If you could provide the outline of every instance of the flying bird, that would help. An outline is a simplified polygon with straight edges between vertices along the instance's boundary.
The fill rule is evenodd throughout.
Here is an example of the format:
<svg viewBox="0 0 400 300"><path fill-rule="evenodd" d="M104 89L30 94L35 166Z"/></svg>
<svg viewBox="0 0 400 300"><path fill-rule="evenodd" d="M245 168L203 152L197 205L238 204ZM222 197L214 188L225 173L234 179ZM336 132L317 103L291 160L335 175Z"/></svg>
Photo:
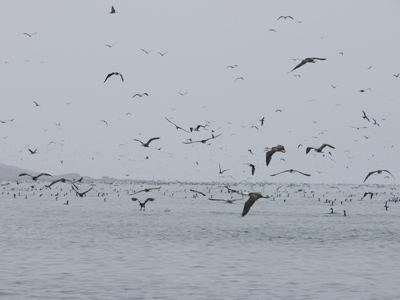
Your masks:
<svg viewBox="0 0 400 300"><path fill-rule="evenodd" d="M382 172L385 172L389 174L395 179L393 175L387 170L377 170L375 171L369 172L365 179L364 178L364 182L373 174L375 173L380 174L382 174Z"/></svg>
<svg viewBox="0 0 400 300"><path fill-rule="evenodd" d="M68 182L69 183L74 187L79 190L79 188L75 185L73 181L63 178L61 178L52 182L48 185L44 186L47 188L49 188L53 185L59 182L66 183Z"/></svg>
<svg viewBox="0 0 400 300"><path fill-rule="evenodd" d="M31 37L36 34L38 33L36 32L31 34L27 33L23 33L23 34L28 36Z"/></svg>
<svg viewBox="0 0 400 300"><path fill-rule="evenodd" d="M36 154L37 153L37 149L33 150L32 150L28 148L28 150L29 150L31 154Z"/></svg>
<svg viewBox="0 0 400 300"><path fill-rule="evenodd" d="M290 169L288 170L287 170L274 174L273 174L269 176L274 176L287 172L291 173L295 173L296 172L306 176L312 176L309 174L307 174L296 170Z"/></svg>
<svg viewBox="0 0 400 300"><path fill-rule="evenodd" d="M159 137L153 137L155 138L151 138L146 142L148 143L143 143L142 141L135 139L133 140L136 141L137 141L141 143L143 147L149 147L149 145L153 140L157 140L161 138Z"/></svg>
<svg viewBox="0 0 400 300"><path fill-rule="evenodd" d="M232 69L237 67L237 65L230 65L228 66L227 67L227 68L231 68Z"/></svg>
<svg viewBox="0 0 400 300"><path fill-rule="evenodd" d="M223 174L225 172L229 170L229 169L222 170L220 164L219 165L219 174Z"/></svg>
<svg viewBox="0 0 400 300"><path fill-rule="evenodd" d="M108 47L111 48L117 43L112 43L114 44L106 44L104 45Z"/></svg>
<svg viewBox="0 0 400 300"><path fill-rule="evenodd" d="M252 192L252 193L247 194L250 196L248 200L245 202L242 214L242 218L243 217L248 213L250 209L257 200L261 198L269 198L269 196L264 196L259 193Z"/></svg>
<svg viewBox="0 0 400 300"><path fill-rule="evenodd" d="M299 68L307 63L313 63L317 62L314 60L326 60L326 58L322 58L312 57L310 58L306 58L304 59L296 66L289 72L287 73L289 73Z"/></svg>
<svg viewBox="0 0 400 300"><path fill-rule="evenodd" d="M321 147L317 148L311 147L307 147L306 150L306 154L308 154L312 148L313 150L314 148L315 152L322 153L322 150L327 146L333 149L334 149L336 148L328 144L323 144Z"/></svg>
<svg viewBox="0 0 400 300"><path fill-rule="evenodd" d="M268 166L271 160L272 156L275 152L279 152L286 153L285 147L281 145L277 145L277 146L271 148L271 150L267 151L266 156L266 165Z"/></svg>
<svg viewBox="0 0 400 300"><path fill-rule="evenodd" d="M213 134L211 135L213 136L207 139L197 141L193 141L191 140L188 142L182 142L185 144L199 143L203 143L204 144L208 141L212 139L214 139L220 136L221 134L222 136L222 133L216 136Z"/></svg>
<svg viewBox="0 0 400 300"><path fill-rule="evenodd" d="M40 104L39 104L35 101L33 101L36 107L40 106Z"/></svg>
<svg viewBox="0 0 400 300"><path fill-rule="evenodd" d="M152 198L147 198L143 203L139 200L136 198L132 198L132 201L138 201L140 206L140 210L146 211L145 210L145 206L148 201L153 201L156 199Z"/></svg>
<svg viewBox="0 0 400 300"><path fill-rule="evenodd" d="M162 187L158 187L156 188L146 188L137 192L136 192L132 194L129 195L133 195L143 192L150 192L152 190L158 190Z"/></svg>
<svg viewBox="0 0 400 300"><path fill-rule="evenodd" d="M92 187L86 191L84 192L80 192L76 189L74 188L76 187L72 186L74 191L75 191L77 196L82 197L84 197L86 194L87 193L93 189L93 187Z"/></svg>
<svg viewBox="0 0 400 300"><path fill-rule="evenodd" d="M259 120L261 124L262 127L264 124L265 118L264 116L263 118Z"/></svg>
<svg viewBox="0 0 400 300"><path fill-rule="evenodd" d="M123 83L124 81L122 74L121 74L117 72L111 72L113 73L109 73L105 79L103 83L105 83L109 77L110 77L114 75L118 75L122 78L121 79Z"/></svg>
<svg viewBox="0 0 400 300"><path fill-rule="evenodd" d="M149 96L148 93L138 94L138 93L134 95L133 95L132 99L133 98L136 96L142 97L145 96Z"/></svg>
<svg viewBox="0 0 400 300"><path fill-rule="evenodd" d="M277 20L281 19L282 18L287 19L288 18L294 20L292 16L280 16Z"/></svg>
<svg viewBox="0 0 400 300"><path fill-rule="evenodd" d="M255 172L255 165L254 165L250 163L246 164L248 165L252 168L251 169L252 176L254 176Z"/></svg>
<svg viewBox="0 0 400 300"><path fill-rule="evenodd" d="M365 112L365 111L362 110L363 114L362 118L368 120L366 121L370 122L370 120L367 116Z"/></svg>
<svg viewBox="0 0 400 300"><path fill-rule="evenodd" d="M202 192L196 190L190 189L190 191L195 192L193 193L199 194L203 196L205 196L207 195Z"/></svg>
<svg viewBox="0 0 400 300"><path fill-rule="evenodd" d="M108 122L104 120L100 120L100 122L102 122L106 124L108 127Z"/></svg>
<svg viewBox="0 0 400 300"><path fill-rule="evenodd" d="M362 198L362 199L366 197L368 195L370 195L370 199L372 199L374 194L373 192L365 192Z"/></svg>
<svg viewBox="0 0 400 300"><path fill-rule="evenodd" d="M147 54L148 54L154 50L150 50L148 51L141 48L139 49L141 50Z"/></svg>
<svg viewBox="0 0 400 300"><path fill-rule="evenodd" d="M117 13L117 12L114 7L113 5L111 8L111 12L110 10L109 14L113 14Z"/></svg>
<svg viewBox="0 0 400 300"><path fill-rule="evenodd" d="M156 53L160 54L162 56L163 56L169 52L167 51L163 53L159 52Z"/></svg>
<svg viewBox="0 0 400 300"><path fill-rule="evenodd" d="M189 133L191 132L187 130L182 128L182 127L179 126L174 123L167 118L165 116L165 119L176 127L176 129L180 129L188 133Z"/></svg>
<svg viewBox="0 0 400 300"><path fill-rule="evenodd" d="M208 200L215 201L222 201L226 203L232 204L236 201L244 200L242 199L244 198L238 199L222 199L212 198L208 198Z"/></svg>
<svg viewBox="0 0 400 300"><path fill-rule="evenodd" d="M33 176L29 174L25 173L21 173L21 174L18 175L21 176L28 176L32 178L32 180L36 181L39 177L44 176L53 176L47 173L41 173L35 176Z"/></svg>

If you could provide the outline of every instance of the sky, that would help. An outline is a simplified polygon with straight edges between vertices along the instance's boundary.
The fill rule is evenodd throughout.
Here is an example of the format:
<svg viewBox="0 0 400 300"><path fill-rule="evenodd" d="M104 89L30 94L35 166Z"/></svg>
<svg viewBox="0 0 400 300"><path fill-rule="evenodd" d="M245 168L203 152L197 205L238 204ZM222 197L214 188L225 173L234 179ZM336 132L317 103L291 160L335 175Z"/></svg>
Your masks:
<svg viewBox="0 0 400 300"><path fill-rule="evenodd" d="M400 57L398 36L400 1L101 1L44 1L5 1L1 12L0 59L1 88L0 137L1 163L55 175L75 173L96 178L108 176L124 179L195 181L342 183L362 183L369 172L381 169L389 170L395 178L387 174L371 176L366 183L398 184L400 177L399 147L400 75ZM287 153L275 153L268 167L265 162L265 148L284 144ZM294 67L307 57L327 58L313 63L308 63L292 72ZM336 149L324 148L324 153L306 152L307 147L320 147L325 142ZM190 133L177 129L165 117L186 130L197 125L208 125ZM292 174L270 175L292 168L311 175ZM206 143L183 144L189 140L198 141L220 135ZM135 139L145 142L154 137L161 137L143 148ZM104 82L107 74L118 71L124 77L112 76ZM251 175L250 163L256 166L255 176ZM149 95L132 98L136 93ZM370 121L362 118L364 110ZM113 5L117 13L109 14ZM228 170L220 174L219 166ZM27 149L38 150L34 155Z"/></svg>

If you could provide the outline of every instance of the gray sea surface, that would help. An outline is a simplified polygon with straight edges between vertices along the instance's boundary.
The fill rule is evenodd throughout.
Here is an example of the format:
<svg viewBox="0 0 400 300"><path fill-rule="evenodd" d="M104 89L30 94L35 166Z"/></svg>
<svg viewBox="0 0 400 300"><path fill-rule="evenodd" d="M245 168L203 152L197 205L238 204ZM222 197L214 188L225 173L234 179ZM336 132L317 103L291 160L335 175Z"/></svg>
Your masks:
<svg viewBox="0 0 400 300"><path fill-rule="evenodd" d="M46 190L43 182L2 182L0 197L0 299L286 299L400 299L400 204L396 201L400 195L398 186L374 185L242 184L229 187L246 192L254 191L269 195L270 199L259 199L244 218L240 216L247 197L228 193L222 184L162 184L141 185L124 182L84 184L78 185L81 191L94 187L84 198L78 197L68 184L59 183ZM135 194L140 201L152 196L156 201L146 203L146 211L140 211L139 203L131 201L132 194L144 188L161 186L159 190ZM244 199L231 204L220 201L210 201L208 198ZM367 190L375 193L371 200L369 195L362 199ZM194 193L190 189L204 192L207 196Z"/></svg>

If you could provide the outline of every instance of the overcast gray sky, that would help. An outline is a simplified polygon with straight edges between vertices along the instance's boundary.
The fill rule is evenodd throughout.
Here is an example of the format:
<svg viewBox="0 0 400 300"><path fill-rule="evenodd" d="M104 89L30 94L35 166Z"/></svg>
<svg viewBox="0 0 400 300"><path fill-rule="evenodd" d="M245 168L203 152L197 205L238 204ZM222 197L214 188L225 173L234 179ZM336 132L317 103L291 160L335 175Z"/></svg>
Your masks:
<svg viewBox="0 0 400 300"><path fill-rule="evenodd" d="M396 179L373 175L366 183L399 183L400 174L399 145L400 77L394 77L400 72L399 1L112 1L4 1L0 16L1 98L0 125L1 162L27 169L55 174L74 172L98 178L104 175L120 178L200 181L247 181L331 183L362 183L368 172L379 169L389 169ZM270 164L266 167L264 148L284 144L287 153L275 153ZM312 152L306 155L306 146L319 147L324 143L332 144L336 149L325 149L325 155ZM166 117L185 129L207 124L206 130L190 133L179 130L166 121ZM291 73L292 69L305 57L319 57L328 59L305 65ZM209 144L182 144L188 139L201 140L222 133ZM269 175L288 169L295 169L313 175L309 177L296 174ZM132 139L145 141L153 137L161 137L145 148ZM120 71L125 81L114 75L103 84L107 74ZM132 98L133 94L145 92L150 96ZM255 164L256 171L253 177L248 163ZM363 109L372 122L362 118ZM229 171L219 174L219 165ZM284 19L278 17L291 15L294 20ZM117 14L109 14L112 4ZM33 156L27 149L38 150ZM258 121L265 117L264 127ZM380 126L373 124L373 117Z"/></svg>

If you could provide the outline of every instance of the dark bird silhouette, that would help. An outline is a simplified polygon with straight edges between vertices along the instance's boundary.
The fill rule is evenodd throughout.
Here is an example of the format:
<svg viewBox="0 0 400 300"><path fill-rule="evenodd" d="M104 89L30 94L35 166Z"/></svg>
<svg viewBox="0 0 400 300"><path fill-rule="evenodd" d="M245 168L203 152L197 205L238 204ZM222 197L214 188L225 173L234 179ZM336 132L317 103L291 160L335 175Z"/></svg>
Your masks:
<svg viewBox="0 0 400 300"><path fill-rule="evenodd" d="M185 93L177 92L182 96L183 96L187 94L189 92L183 92Z"/></svg>
<svg viewBox="0 0 400 300"><path fill-rule="evenodd" d="M138 201L140 206L140 210L145 211L145 206L148 201L153 201L156 199L152 198L147 198L143 203L139 200L136 198L132 198L132 201Z"/></svg>
<svg viewBox="0 0 400 300"><path fill-rule="evenodd" d="M25 173L21 173L21 174L18 175L21 176L28 176L32 178L32 180L36 181L39 177L44 176L53 176L47 173L41 173L35 176L33 176L29 174Z"/></svg>
<svg viewBox="0 0 400 300"><path fill-rule="evenodd" d="M247 194L249 195L249 199L245 202L242 214L242 218L243 217L248 213L250 209L257 200L261 198L269 198L269 196L263 196L262 194L254 192Z"/></svg>
<svg viewBox="0 0 400 300"><path fill-rule="evenodd" d="M191 141L191 140L187 142L182 142L185 144L199 143L203 143L204 144L208 141L212 139L214 139L222 135L222 133L216 136L213 133L211 138L210 136L210 138L197 141Z"/></svg>
<svg viewBox="0 0 400 300"><path fill-rule="evenodd" d="M189 133L191 132L187 130L182 128L182 127L179 126L174 123L167 118L165 116L165 118L169 123L173 124L176 128L177 129L183 130L184 131L188 133Z"/></svg>
<svg viewBox="0 0 400 300"><path fill-rule="evenodd" d="M389 174L395 179L393 175L387 170L377 170L375 171L369 172L365 179L364 178L364 182L372 175L375 173L380 174L382 174L382 172L385 172Z"/></svg>
<svg viewBox="0 0 400 300"><path fill-rule="evenodd" d="M23 34L29 36L27 37L32 37L34 35L38 33L36 32L35 32L31 34L27 33L23 33Z"/></svg>
<svg viewBox="0 0 400 300"><path fill-rule="evenodd" d="M394 77L398 78L400 74L400 73L396 73L398 74L393 74Z"/></svg>
<svg viewBox="0 0 400 300"><path fill-rule="evenodd" d="M32 154L36 154L37 153L37 149L33 150L32 150L28 148L29 152Z"/></svg>
<svg viewBox="0 0 400 300"><path fill-rule="evenodd" d="M137 141L141 143L143 147L149 147L149 145L153 140L157 140L161 138L159 137L153 137L155 138L151 138L146 142L148 143L143 143L142 141L135 139L133 140L136 141Z"/></svg>
<svg viewBox="0 0 400 300"><path fill-rule="evenodd" d="M163 56L169 52L167 51L163 53L159 52L156 53L160 54L162 56Z"/></svg>
<svg viewBox="0 0 400 300"><path fill-rule="evenodd" d="M92 187L86 191L84 192L80 192L76 189L74 188L76 187L72 186L74 191L75 191L77 196L82 197L84 197L86 194L87 193L93 189L93 187Z"/></svg>
<svg viewBox="0 0 400 300"><path fill-rule="evenodd" d="M193 128L194 127L190 127L190 132L195 131L199 131L200 128L204 128L208 127L208 124L204 125L197 125L197 126Z"/></svg>
<svg viewBox="0 0 400 300"><path fill-rule="evenodd" d="M276 20L280 20L282 18L287 19L288 18L294 20L292 16L281 16Z"/></svg>
<svg viewBox="0 0 400 300"><path fill-rule="evenodd" d="M363 114L362 118L368 120L366 121L370 122L370 120L367 116L365 112L365 111L362 110Z"/></svg>
<svg viewBox="0 0 400 300"><path fill-rule="evenodd" d="M362 199L366 197L368 195L370 195L370 199L372 199L374 194L373 192L365 192L362 198Z"/></svg>
<svg viewBox="0 0 400 300"><path fill-rule="evenodd" d="M35 101L33 101L36 107L40 106L40 104L39 104Z"/></svg>
<svg viewBox="0 0 400 300"><path fill-rule="evenodd" d="M106 124L108 127L108 122L104 120L100 120L100 122L102 122Z"/></svg>
<svg viewBox="0 0 400 300"><path fill-rule="evenodd" d="M227 67L227 68L231 68L232 69L237 67L237 65L230 65L228 66Z"/></svg>
<svg viewBox="0 0 400 300"><path fill-rule="evenodd" d="M236 81L240 79L240 80L244 80L244 78L242 77L238 77L234 80Z"/></svg>
<svg viewBox="0 0 400 300"><path fill-rule="evenodd" d="M386 201L384 206L386 210L387 212L389 207L389 205L388 207L387 201Z"/></svg>
<svg viewBox="0 0 400 300"><path fill-rule="evenodd" d="M377 124L377 122L373 117L372 119L374 123L373 125L377 125L379 127L380 126L378 122Z"/></svg>
<svg viewBox="0 0 400 300"><path fill-rule="evenodd" d="M349 126L352 128L356 128L357 130L362 129L364 129L368 127L363 127Z"/></svg>
<svg viewBox="0 0 400 300"><path fill-rule="evenodd" d="M281 145L277 145L277 146L271 148L271 150L267 151L266 154L266 165L268 166L271 160L272 156L275 152L279 152L286 153L285 147Z"/></svg>
<svg viewBox="0 0 400 300"><path fill-rule="evenodd" d="M158 190L162 187L159 187L155 188L146 188L137 192L136 192L132 194L129 195L134 195L142 192L146 192L146 193L151 191L152 190Z"/></svg>
<svg viewBox="0 0 400 300"><path fill-rule="evenodd" d="M296 170L290 169L288 170L287 170L274 174L273 174L269 176L274 176L287 172L292 173L296 173L296 172L306 176L312 176L309 174L307 174Z"/></svg>
<svg viewBox="0 0 400 300"><path fill-rule="evenodd" d="M114 7L113 5L111 8L111 12L110 10L109 14L113 14L117 13L117 12Z"/></svg>
<svg viewBox="0 0 400 300"><path fill-rule="evenodd" d="M259 120L261 124L262 127L264 124L265 118L264 116L263 118Z"/></svg>
<svg viewBox="0 0 400 300"><path fill-rule="evenodd" d="M112 43L114 44L106 44L104 45L108 47L111 48L117 43Z"/></svg>
<svg viewBox="0 0 400 300"><path fill-rule="evenodd" d="M103 83L105 83L109 77L110 77L114 75L118 75L122 78L121 79L123 83L124 81L122 74L121 74L117 72L111 72L113 73L109 73L105 79Z"/></svg>
<svg viewBox="0 0 400 300"><path fill-rule="evenodd" d="M313 63L317 62L314 60L326 60L326 58L322 58L312 57L310 58L306 58L304 59L296 66L289 72L287 73L289 73L299 68L307 63Z"/></svg>
<svg viewBox="0 0 400 300"><path fill-rule="evenodd" d="M254 165L250 163L246 164L248 165L252 168L251 169L252 176L254 176L255 172L255 165Z"/></svg>
<svg viewBox="0 0 400 300"><path fill-rule="evenodd" d="M205 196L207 195L202 192L196 190L190 189L190 191L195 192L193 193L199 194L203 196Z"/></svg>
<svg viewBox="0 0 400 300"><path fill-rule="evenodd" d="M244 200L242 199L244 198L238 199L224 199L212 198L208 198L208 200L215 201L222 201L226 203L232 204L236 201Z"/></svg>
<svg viewBox="0 0 400 300"><path fill-rule="evenodd" d="M219 174L223 174L225 172L229 170L229 169L222 170L220 164L219 165Z"/></svg>
<svg viewBox="0 0 400 300"><path fill-rule="evenodd" d="M150 50L148 51L141 48L139 49L141 50L147 54L148 54L154 50Z"/></svg>
<svg viewBox="0 0 400 300"><path fill-rule="evenodd" d="M133 95L132 99L133 98L137 96L141 97L145 96L149 96L148 93L138 94L138 93L134 95Z"/></svg>
<svg viewBox="0 0 400 300"><path fill-rule="evenodd" d="M73 181L63 178L61 178L52 182L48 185L44 186L47 188L49 188L53 185L59 182L65 183L69 183L74 187L79 190L79 188L75 185Z"/></svg>
<svg viewBox="0 0 400 300"><path fill-rule="evenodd" d="M327 146L333 149L334 149L336 148L328 144L323 144L321 147L317 148L311 147L307 147L306 150L306 154L307 154L312 150L310 149L314 149L316 151L314 152L322 153L322 150Z"/></svg>

